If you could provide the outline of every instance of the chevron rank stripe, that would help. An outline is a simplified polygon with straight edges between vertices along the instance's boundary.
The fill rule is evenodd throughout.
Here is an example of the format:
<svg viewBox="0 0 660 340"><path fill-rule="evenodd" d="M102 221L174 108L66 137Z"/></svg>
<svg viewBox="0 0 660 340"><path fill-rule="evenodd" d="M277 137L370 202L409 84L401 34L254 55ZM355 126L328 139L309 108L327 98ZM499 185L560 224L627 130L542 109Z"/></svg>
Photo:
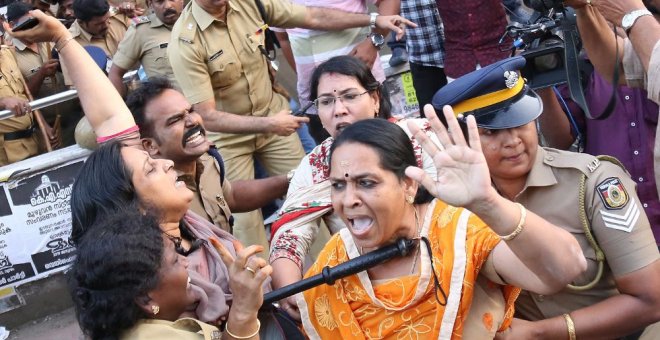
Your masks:
<svg viewBox="0 0 660 340"><path fill-rule="evenodd" d="M604 222L606 227L627 232L631 232L635 225L640 215L640 210L635 200L631 200L629 205L625 212L623 210L619 212L619 214L614 213L603 210L600 210L601 216Z"/></svg>

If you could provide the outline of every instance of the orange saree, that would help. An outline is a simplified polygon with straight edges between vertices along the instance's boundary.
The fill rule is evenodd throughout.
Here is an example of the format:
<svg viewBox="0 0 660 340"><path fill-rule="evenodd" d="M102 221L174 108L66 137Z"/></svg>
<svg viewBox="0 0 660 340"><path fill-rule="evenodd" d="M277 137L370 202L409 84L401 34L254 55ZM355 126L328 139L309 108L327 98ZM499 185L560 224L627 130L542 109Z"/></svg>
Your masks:
<svg viewBox="0 0 660 340"><path fill-rule="evenodd" d="M380 283L372 283L366 271L340 280L331 286L321 285L297 295L305 332L312 339L461 339L465 327L471 327L466 323L473 298L477 278L490 253L499 241L499 237L478 218L465 209L453 207L435 199L427 210L421 234L429 239L433 256L433 269L426 246L421 243L420 256L420 273L393 279ZM307 277L320 273L325 266L335 266L359 255L348 229L344 229L330 240L306 275ZM488 280L488 285L499 287L495 290L501 303L496 305L499 310L485 311L481 316L469 318L483 323L479 327L494 331L508 327L513 315L513 304L519 292L518 288L498 285ZM435 289L431 269L435 271L443 289L448 294L446 299ZM444 305L439 305L434 294Z"/></svg>

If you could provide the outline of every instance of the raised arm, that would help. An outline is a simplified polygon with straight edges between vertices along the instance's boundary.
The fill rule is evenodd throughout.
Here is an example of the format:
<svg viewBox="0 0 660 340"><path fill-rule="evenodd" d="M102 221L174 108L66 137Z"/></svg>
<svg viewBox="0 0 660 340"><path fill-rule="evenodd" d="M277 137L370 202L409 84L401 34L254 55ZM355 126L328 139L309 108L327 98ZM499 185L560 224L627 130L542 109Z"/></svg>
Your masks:
<svg viewBox="0 0 660 340"><path fill-rule="evenodd" d="M29 14L41 21L35 28L19 32L12 32L10 27L4 22L5 29L12 35L19 39L32 42L42 42L49 41L54 42L60 56L60 62L69 70L69 74L75 85L86 116L98 136L109 136L133 127L136 123L121 97L108 79L87 53L72 37L66 27L55 18L46 15L38 10L32 10Z"/></svg>
<svg viewBox="0 0 660 340"><path fill-rule="evenodd" d="M331 31L335 31L348 28L369 26L370 22L370 14L352 13L334 9L319 7L307 7L305 20L301 27L306 28ZM376 19L375 25L377 29L382 30L386 32L391 30L397 33L397 39L401 39L404 34L404 27L407 26L417 27L417 25L406 19L398 15L379 15Z"/></svg>
<svg viewBox="0 0 660 340"><path fill-rule="evenodd" d="M550 223L519 205L504 198L492 187L488 167L481 149L481 144L474 116L467 117L469 144L465 140L460 127L451 107L445 106L443 112L449 127L449 134L437 117L433 108L427 104L425 111L427 117L440 142L445 147L444 151L439 150L417 126L409 123L409 128L413 131L425 150L432 156L437 168L437 180L434 180L419 168L410 167L405 171L408 176L417 180L422 184L435 196L451 205L465 207L482 219L497 235L511 235L514 231L519 232L517 236L497 244L493 254L496 271L506 282L540 294L551 294L562 288L586 268L586 260L575 238L566 231Z"/></svg>

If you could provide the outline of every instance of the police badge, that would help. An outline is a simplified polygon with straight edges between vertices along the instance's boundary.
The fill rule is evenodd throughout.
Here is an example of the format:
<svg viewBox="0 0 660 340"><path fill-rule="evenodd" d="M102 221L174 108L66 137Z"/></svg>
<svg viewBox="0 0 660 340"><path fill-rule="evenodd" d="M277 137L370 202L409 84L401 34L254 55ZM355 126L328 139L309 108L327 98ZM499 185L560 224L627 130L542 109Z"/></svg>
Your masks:
<svg viewBox="0 0 660 340"><path fill-rule="evenodd" d="M505 71L504 74L506 87L510 89L514 87L517 84L519 77L518 73L515 71Z"/></svg>
<svg viewBox="0 0 660 340"><path fill-rule="evenodd" d="M620 209L628 203L629 197L624 187L619 178L612 177L608 178L596 186L596 189L603 203L607 209Z"/></svg>

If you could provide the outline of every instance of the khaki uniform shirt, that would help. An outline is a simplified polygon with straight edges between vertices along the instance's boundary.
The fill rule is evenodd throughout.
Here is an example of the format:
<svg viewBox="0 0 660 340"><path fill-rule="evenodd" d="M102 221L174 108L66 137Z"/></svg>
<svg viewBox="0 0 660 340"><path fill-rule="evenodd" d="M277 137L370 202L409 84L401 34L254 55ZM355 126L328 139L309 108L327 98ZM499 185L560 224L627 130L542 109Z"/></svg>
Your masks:
<svg viewBox="0 0 660 340"><path fill-rule="evenodd" d="M37 53L18 40L14 38L13 43L15 47L14 51L17 64L24 78L27 82L38 73L40 69L51 57L52 43L37 43ZM66 90L64 83L63 75L58 71L54 76L45 77L40 88L38 93L32 94L35 99L49 96ZM49 120L57 114L67 113L73 108L70 103L65 102L47 107L40 110L43 115Z"/></svg>
<svg viewBox="0 0 660 340"><path fill-rule="evenodd" d="M136 18L125 34L124 38L120 43L117 51L113 58L113 63L121 68L126 70L130 69L140 61L148 77L160 76L168 78L177 89L178 86L167 55L167 50L171 35L171 28L162 23L154 13L150 15Z"/></svg>
<svg viewBox="0 0 660 340"><path fill-rule="evenodd" d="M112 57L116 52L119 44L123 38L128 27L128 20L124 14L118 14L110 17L108 30L104 38L95 38L80 26L76 19L69 29L69 31L74 39L82 46L96 46L100 48L105 52L108 59L112 59ZM62 67L66 85L71 86L73 84L64 65Z"/></svg>
<svg viewBox="0 0 660 340"><path fill-rule="evenodd" d="M593 288L586 291L575 291L565 288L558 293L550 296L544 296L523 291L516 303L516 312L526 319L537 320L549 318L594 304L617 294L614 278L633 272L646 266L657 260L660 256L647 218L635 191L635 184L624 170L611 162L601 161L590 155L539 147L536 159L524 189L514 200L550 222L570 232L578 241L588 262L587 270L573 281L571 285L584 286L595 278L598 266L595 252L588 242L585 236L579 215L579 184L582 173L587 176L585 184L585 206L586 214L591 226L591 231L605 255L606 261L602 278Z"/></svg>
<svg viewBox="0 0 660 340"><path fill-rule="evenodd" d="M31 127L32 123L32 114L28 114L20 117L13 117L0 120L0 166L16 162L37 154L38 150L36 139L36 133L30 138L25 138L17 140L5 141L3 134L27 129ZM11 47L4 46L0 46L0 98L9 97L19 97L27 100L25 89L26 83L21 74Z"/></svg>
<svg viewBox="0 0 660 340"><path fill-rule="evenodd" d="M220 180L221 176L220 172L220 168L212 155L206 154L201 156L197 162L195 178L188 175L181 175L178 179L185 182L187 187L194 193L194 198L190 205L189 209L201 216L205 216L210 221L214 223L219 227L224 230L231 233L232 231L229 221L231 217L231 213L224 196L231 195L231 183L225 178L221 186Z"/></svg>
<svg viewBox="0 0 660 340"><path fill-rule="evenodd" d="M173 322L164 320L150 319L140 320L137 325L123 333L120 339L125 340L149 340L153 339L192 340L221 340L222 334L216 327L194 319L187 318L183 318Z"/></svg>
<svg viewBox="0 0 660 340"><path fill-rule="evenodd" d="M264 44L264 35L259 29L264 23L254 1L237 1L229 0L226 17L226 22L216 19L204 10L193 0L184 9L181 16L174 26L172 32L172 39L168 51L172 67L185 96L194 104L215 98L217 110L243 115L265 116L288 108L288 101L282 96L273 92L265 58L258 48ZM261 0L268 16L268 25L286 28L300 26L304 21L306 8L288 1L268 0Z"/></svg>

